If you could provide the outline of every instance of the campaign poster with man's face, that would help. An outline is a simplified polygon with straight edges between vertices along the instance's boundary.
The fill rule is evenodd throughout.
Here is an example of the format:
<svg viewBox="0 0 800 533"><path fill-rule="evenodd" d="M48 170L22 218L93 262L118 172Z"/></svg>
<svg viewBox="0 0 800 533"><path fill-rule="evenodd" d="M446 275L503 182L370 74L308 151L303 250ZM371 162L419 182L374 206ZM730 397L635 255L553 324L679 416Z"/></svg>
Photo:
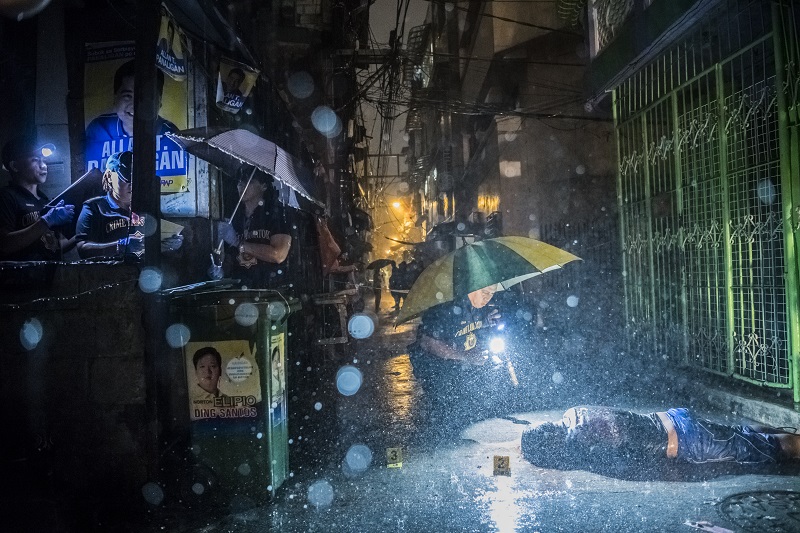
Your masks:
<svg viewBox="0 0 800 533"><path fill-rule="evenodd" d="M231 418L250 418L258 416L257 405L261 400L260 372L255 355L258 349L247 340L229 340L209 342L189 342L184 348L190 415L191 420Z"/></svg>
<svg viewBox="0 0 800 533"><path fill-rule="evenodd" d="M133 149L134 86L135 74L134 61L135 49L132 42L86 43L87 55L84 72L84 108L86 131L85 158L87 171L96 168L104 172L106 161L111 154ZM173 141L166 137L165 132L187 128L187 93L186 84L177 82L157 70L161 101L155 103L160 115L156 120L156 174L160 177L162 193L188 192L187 179L187 157L184 151Z"/></svg>
<svg viewBox="0 0 800 533"><path fill-rule="evenodd" d="M237 113L243 106L248 96L254 87L258 77L259 71L241 63L225 58L221 58L220 62L215 102L219 108L232 113Z"/></svg>
<svg viewBox="0 0 800 533"><path fill-rule="evenodd" d="M180 28L175 22L168 10L162 4L161 9L161 23L156 55L156 65L166 74L176 81L183 81L187 78L186 67L186 62L183 50L183 45L185 38Z"/></svg>

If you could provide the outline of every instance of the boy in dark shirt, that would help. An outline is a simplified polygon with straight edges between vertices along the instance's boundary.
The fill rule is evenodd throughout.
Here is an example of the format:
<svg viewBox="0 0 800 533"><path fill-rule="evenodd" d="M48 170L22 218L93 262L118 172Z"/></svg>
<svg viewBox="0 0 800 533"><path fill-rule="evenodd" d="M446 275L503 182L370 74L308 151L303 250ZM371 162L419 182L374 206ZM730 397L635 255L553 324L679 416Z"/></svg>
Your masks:
<svg viewBox="0 0 800 533"><path fill-rule="evenodd" d="M2 164L10 174L11 180L8 186L0 190L0 260L36 261L61 259L62 253L67 251L74 245L74 241L66 239L58 232L51 229L69 223L74 218L74 205L64 205L63 199L54 207L47 209L48 197L38 189L47 180L47 169L46 158L55 149L50 145L41 146L34 138L19 137L11 140L4 145L2 152Z"/></svg>

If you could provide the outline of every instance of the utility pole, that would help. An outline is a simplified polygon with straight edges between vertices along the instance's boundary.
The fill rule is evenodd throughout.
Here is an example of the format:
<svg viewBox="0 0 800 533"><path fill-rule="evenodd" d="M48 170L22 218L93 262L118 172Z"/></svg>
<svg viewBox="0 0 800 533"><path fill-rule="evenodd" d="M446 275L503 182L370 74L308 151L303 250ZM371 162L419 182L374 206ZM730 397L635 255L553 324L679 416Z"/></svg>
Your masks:
<svg viewBox="0 0 800 533"><path fill-rule="evenodd" d="M147 224L148 234L153 227L153 232L145 238L144 266L160 268L160 181L155 173L156 147L155 138L160 99L155 60L160 23L160 0L138 0L136 14L134 105L134 153L132 203L132 211L151 219ZM144 330L145 405L148 427L159 428L159 376L164 375L164 338L168 303L156 293L143 293L143 312L142 321ZM158 429L146 433L145 445L148 474L152 479L159 474L159 438Z"/></svg>
<svg viewBox="0 0 800 533"><path fill-rule="evenodd" d="M133 173L132 210L140 215L144 214L151 219L147 225L148 230L155 228L151 235L145 237L145 247L144 262L145 266L160 267L160 182L155 174L156 146L155 141L157 120L161 98L157 81L157 69L155 61L160 24L160 2L156 0L138 0L136 20L134 103L134 158Z"/></svg>

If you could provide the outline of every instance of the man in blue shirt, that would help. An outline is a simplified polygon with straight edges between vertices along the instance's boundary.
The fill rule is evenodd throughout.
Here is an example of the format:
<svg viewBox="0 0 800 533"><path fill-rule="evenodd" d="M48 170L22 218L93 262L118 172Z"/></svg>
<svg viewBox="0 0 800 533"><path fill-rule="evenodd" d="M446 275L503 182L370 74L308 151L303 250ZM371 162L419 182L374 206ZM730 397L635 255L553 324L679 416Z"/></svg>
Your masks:
<svg viewBox="0 0 800 533"><path fill-rule="evenodd" d="M124 151L132 151L133 135L134 103L134 85L135 71L134 60L130 60L119 67L115 74L113 84L114 95L113 112L99 115L89 123L86 129L86 160L91 168L93 162L101 165L111 154ZM156 119L157 151L161 153L167 146L170 152L182 150L174 142L166 137L165 133L179 130L175 124L159 116ZM161 105L161 96L164 84L164 74L159 70L157 74L157 94L159 99L155 108L160 109Z"/></svg>

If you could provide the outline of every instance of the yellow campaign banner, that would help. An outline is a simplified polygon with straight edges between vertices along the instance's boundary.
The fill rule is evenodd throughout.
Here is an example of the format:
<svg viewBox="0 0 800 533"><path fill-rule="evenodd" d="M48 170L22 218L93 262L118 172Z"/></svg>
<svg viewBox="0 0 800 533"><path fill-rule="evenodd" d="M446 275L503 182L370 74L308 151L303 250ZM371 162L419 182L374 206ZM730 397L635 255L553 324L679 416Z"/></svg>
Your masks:
<svg viewBox="0 0 800 533"><path fill-rule="evenodd" d="M246 340L227 340L210 342L189 342L184 348L190 415L190 420L213 419L256 418L262 399L260 370L256 358L257 348Z"/></svg>
<svg viewBox="0 0 800 533"><path fill-rule="evenodd" d="M135 48L133 42L86 43L86 59L84 75L85 163L86 171L96 168L104 172L107 159L114 153L133 149L134 86L135 70L134 62ZM178 144L166 137L165 132L187 128L187 85L166 77L159 69L157 79L161 101L155 104L160 113L156 120L156 174L161 181L161 194L187 192L187 157L184 151Z"/></svg>
<svg viewBox="0 0 800 533"><path fill-rule="evenodd" d="M259 71L241 63L223 57L220 61L216 95L216 103L219 108L234 114L238 112L244 105L247 98L254 87L258 77Z"/></svg>
<svg viewBox="0 0 800 533"><path fill-rule="evenodd" d="M176 81L183 81L187 78L186 70L187 66L184 51L185 36L166 7L162 4L161 9L161 23L156 55L156 65L166 74Z"/></svg>

